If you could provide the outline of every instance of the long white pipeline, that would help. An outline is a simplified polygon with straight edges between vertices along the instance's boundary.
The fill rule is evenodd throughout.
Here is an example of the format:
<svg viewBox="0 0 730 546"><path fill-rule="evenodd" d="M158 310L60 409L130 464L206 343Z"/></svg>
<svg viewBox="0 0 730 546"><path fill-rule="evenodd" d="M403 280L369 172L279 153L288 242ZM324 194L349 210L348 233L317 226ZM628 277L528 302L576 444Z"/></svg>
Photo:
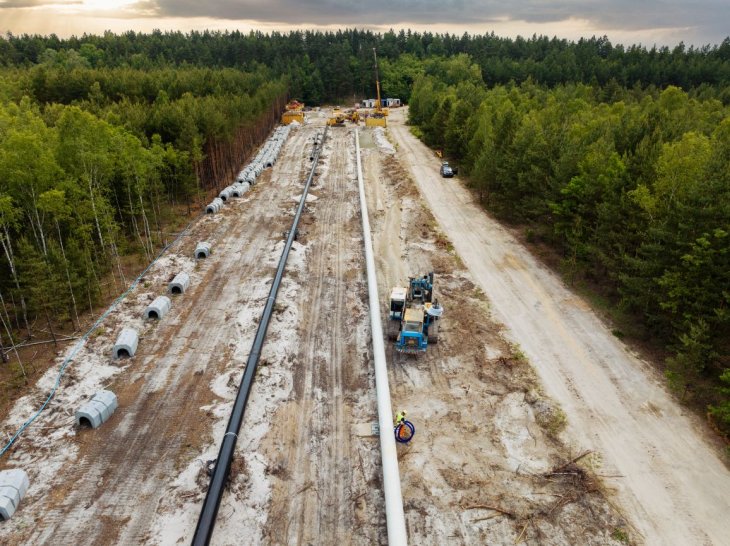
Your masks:
<svg viewBox="0 0 730 546"><path fill-rule="evenodd" d="M375 264L362 171L358 130L355 130L357 168L366 263L374 361L382 463L388 540L390 546L407 546L407 539L395 438L393 431L392 412L380 310Z"/></svg>

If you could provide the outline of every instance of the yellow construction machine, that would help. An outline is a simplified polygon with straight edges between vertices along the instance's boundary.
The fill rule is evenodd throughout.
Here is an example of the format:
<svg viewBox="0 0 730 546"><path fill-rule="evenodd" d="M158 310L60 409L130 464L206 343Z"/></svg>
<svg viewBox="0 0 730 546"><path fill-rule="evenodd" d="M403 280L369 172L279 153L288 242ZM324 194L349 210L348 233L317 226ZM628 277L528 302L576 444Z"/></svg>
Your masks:
<svg viewBox="0 0 730 546"><path fill-rule="evenodd" d="M328 118L327 123L328 126L337 127L342 127L345 125L346 115L342 111L339 106L333 108L332 116Z"/></svg>
<svg viewBox="0 0 730 546"><path fill-rule="evenodd" d="M350 109L346 111L346 119L354 124L358 124L360 120L360 115L357 109Z"/></svg>
<svg viewBox="0 0 730 546"><path fill-rule="evenodd" d="M377 126L386 127L387 124L386 117L388 113L387 109L382 108L378 70L377 57L375 48L373 48L375 67L376 91L376 103L372 113L366 118L365 123L366 127L375 127Z"/></svg>
<svg viewBox="0 0 730 546"><path fill-rule="evenodd" d="M295 121L301 124L305 123L304 122L304 104L294 99L287 104L285 108L285 112L281 115L281 124L289 124Z"/></svg>

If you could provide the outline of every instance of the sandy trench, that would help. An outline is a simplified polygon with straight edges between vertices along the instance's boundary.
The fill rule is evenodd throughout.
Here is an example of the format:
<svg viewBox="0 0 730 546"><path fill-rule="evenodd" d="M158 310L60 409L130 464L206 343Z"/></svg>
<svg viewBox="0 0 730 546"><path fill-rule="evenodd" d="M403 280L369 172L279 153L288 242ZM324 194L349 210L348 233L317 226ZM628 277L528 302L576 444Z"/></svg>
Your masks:
<svg viewBox="0 0 730 546"><path fill-rule="evenodd" d="M324 118L313 114L311 122L293 131L276 165L255 190L214 218L202 218L189 238L154 271L88 346L45 419L29 429L1 467L23 466L30 474L32 487L15 518L0 525L0 543L175 544L190 542L207 484L203 463L215 456L281 248L306 176L312 135L321 130ZM419 360L388 353L394 409L407 409L418 430L414 441L398 451L409 540L413 544L552 544L619 544L624 532L638 543L641 538L609 503L590 467L600 468L601 457L590 456L554 475L550 472L580 453L545 431L553 407L529 366L503 337L503 327L490 318L498 306L447 228L439 228L439 207L421 196L423 179L411 175L415 163L430 164L418 151L403 153L396 115L387 135L361 129L363 160L382 299L409 275L436 271L436 295L446 308L440 343ZM241 435L229 487L220 510L213 544L386 544L378 441L369 428L376 419L363 256L354 168L353 128L332 128L280 294ZM77 431L68 424L68 412L102 385L118 392L120 408L107 425L95 431ZM174 303L169 320L149 326L137 318L148 301L168 283L171 268L191 271L193 290ZM121 366L110 364L107 354L117 330L131 321L144 331L139 354ZM5 432L22 420L52 379L44 376L34 394L20 401L12 415L2 423ZM188 258L196 241L204 238L214 241L214 255L201 265ZM389 135L400 146L394 155L385 142Z"/></svg>

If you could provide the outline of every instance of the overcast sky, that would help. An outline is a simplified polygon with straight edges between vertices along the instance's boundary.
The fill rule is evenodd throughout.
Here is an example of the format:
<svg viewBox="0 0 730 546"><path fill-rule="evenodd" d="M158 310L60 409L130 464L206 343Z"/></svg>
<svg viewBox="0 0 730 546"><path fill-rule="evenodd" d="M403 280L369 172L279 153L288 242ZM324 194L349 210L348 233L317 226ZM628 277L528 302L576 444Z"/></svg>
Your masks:
<svg viewBox="0 0 730 546"><path fill-rule="evenodd" d="M613 43L673 46L683 40L688 45L718 44L730 34L730 0L568 0L554 1L532 0L112 0L0 0L0 32L55 34L64 37L74 34L132 30L148 32L156 28L167 30L237 29L245 31L256 29L263 31L301 29L367 28L377 31L406 28L422 31L457 33L484 33L494 31L497 35L510 36L540 34L570 39L607 35Z"/></svg>

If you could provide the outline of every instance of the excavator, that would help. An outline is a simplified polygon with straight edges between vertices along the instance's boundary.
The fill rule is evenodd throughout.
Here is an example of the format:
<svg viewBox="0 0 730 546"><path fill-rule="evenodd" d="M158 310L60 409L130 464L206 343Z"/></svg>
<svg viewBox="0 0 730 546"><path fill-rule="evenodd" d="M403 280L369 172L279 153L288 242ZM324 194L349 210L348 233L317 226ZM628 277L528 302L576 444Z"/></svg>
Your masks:
<svg viewBox="0 0 730 546"><path fill-rule="evenodd" d="M366 118L365 123L366 127L378 127L376 126L387 127L387 122L386 117L388 114L388 109L382 107L378 69L376 50L377 49L373 48L375 67L376 89L376 103L372 113Z"/></svg>
<svg viewBox="0 0 730 546"><path fill-rule="evenodd" d="M359 123L360 119L360 115L357 109L349 109L345 111L345 116L347 120L356 125Z"/></svg>
<svg viewBox="0 0 730 546"><path fill-rule="evenodd" d="M345 112L344 114L338 105L333 108L332 116L327 119L327 125L334 127L344 127L346 118Z"/></svg>

